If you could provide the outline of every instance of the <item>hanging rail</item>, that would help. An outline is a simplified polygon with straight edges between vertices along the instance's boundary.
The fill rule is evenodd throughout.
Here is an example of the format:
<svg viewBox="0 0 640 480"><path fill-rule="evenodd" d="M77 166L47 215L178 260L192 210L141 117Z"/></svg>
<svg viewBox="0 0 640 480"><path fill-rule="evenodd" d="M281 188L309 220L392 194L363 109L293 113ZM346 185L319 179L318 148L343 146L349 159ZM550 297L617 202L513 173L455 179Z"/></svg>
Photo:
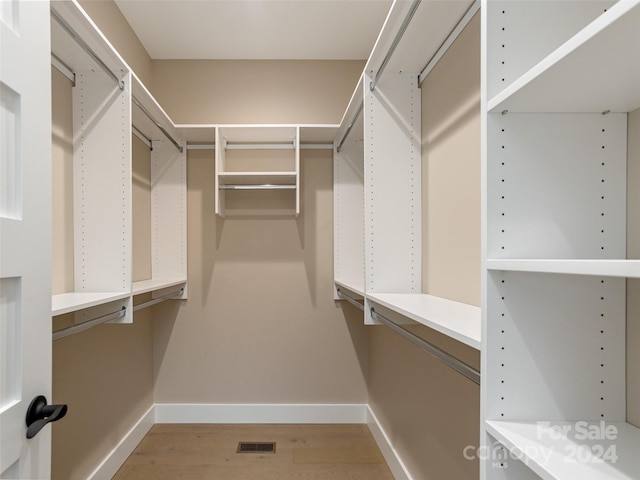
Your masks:
<svg viewBox="0 0 640 480"><path fill-rule="evenodd" d="M415 13L421 2L421 0L413 0L412 4L404 19L402 24L393 41L374 77L370 84L370 91L374 90L380 77L385 69L399 43L403 36Z"/></svg>
<svg viewBox="0 0 640 480"><path fill-rule="evenodd" d="M374 308L371 308L371 317L379 321L404 338L417 346L434 357L463 375L474 382L480 385L480 372L471 366L455 357L429 342L421 338L384 316L376 312Z"/></svg>
<svg viewBox="0 0 640 480"><path fill-rule="evenodd" d="M134 125L132 125L132 133L135 135L142 141L146 144L150 150L153 150L153 144L151 139L150 139L145 135Z"/></svg>
<svg viewBox="0 0 640 480"><path fill-rule="evenodd" d="M176 291L146 302L133 306L133 312L146 308L165 301L177 296L182 296L184 292L184 288L179 289L181 290Z"/></svg>
<svg viewBox="0 0 640 480"><path fill-rule="evenodd" d="M126 307L123 306L121 310L107 314L85 322L53 332L52 337L53 341L87 330L93 327L109 321L124 317L126 313Z"/></svg>
<svg viewBox="0 0 640 480"><path fill-rule="evenodd" d="M295 149L295 142L287 143L242 143L238 142L230 143L228 142L225 147L226 150L284 150Z"/></svg>
<svg viewBox="0 0 640 480"><path fill-rule="evenodd" d="M219 190L294 190L297 188L296 185L287 185L265 184L248 185L238 184L227 184L223 185L219 185Z"/></svg>
<svg viewBox="0 0 640 480"><path fill-rule="evenodd" d="M343 145L351 131L357 119L363 110L364 104L364 100L362 100L359 105L354 116L341 140L336 147L336 151L339 153Z"/></svg>
<svg viewBox="0 0 640 480"><path fill-rule="evenodd" d="M133 102L154 124L177 149L181 153L183 153L184 149L152 115L140 102L136 97L132 95L131 97Z"/></svg>
<svg viewBox="0 0 640 480"><path fill-rule="evenodd" d="M67 78L71 81L73 86L77 85L76 84L76 76L72 69L56 56L55 54L51 53L51 63L53 67L54 67Z"/></svg>
<svg viewBox="0 0 640 480"><path fill-rule="evenodd" d="M480 0L476 0L469 8L465 14L434 55L423 69L418 78L418 85L420 85L429 74L455 41L480 8L481 4Z"/></svg>
<svg viewBox="0 0 640 480"><path fill-rule="evenodd" d="M344 300L353 305L357 308L363 311L364 311L364 305L361 303L356 299L342 292L340 288L337 288L337 294L340 299Z"/></svg>
<svg viewBox="0 0 640 480"><path fill-rule="evenodd" d="M86 53L113 79L121 90L124 90L125 86L124 81L119 78L100 58L80 36L60 15L54 8L51 8L51 14L54 19Z"/></svg>

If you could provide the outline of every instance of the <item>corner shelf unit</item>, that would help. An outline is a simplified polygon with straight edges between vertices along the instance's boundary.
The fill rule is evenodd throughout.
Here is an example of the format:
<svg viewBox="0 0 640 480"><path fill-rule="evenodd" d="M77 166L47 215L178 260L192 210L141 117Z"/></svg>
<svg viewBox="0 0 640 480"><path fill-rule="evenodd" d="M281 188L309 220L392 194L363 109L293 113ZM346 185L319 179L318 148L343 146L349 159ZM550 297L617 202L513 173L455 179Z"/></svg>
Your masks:
<svg viewBox="0 0 640 480"><path fill-rule="evenodd" d="M146 292L179 284L186 286L186 157L180 135L169 118L129 67L76 1L54 1L51 5L52 64L73 81L73 139L74 291L54 295L52 299L52 316L75 312L79 318L112 305L126 310L116 321L130 324L133 320L132 297L142 290L132 283L132 125L137 133L147 139L152 152L151 178L152 230L152 279L144 283Z"/></svg>
<svg viewBox="0 0 640 480"><path fill-rule="evenodd" d="M640 27L640 1L570 2L483 2L483 99L483 134L484 208L483 310L481 440L488 453L481 461L481 479L633 479L639 473L640 429L627 421L626 332L628 301L634 295L626 280L640 278L639 260L628 257L628 241L639 241L628 236L627 204L637 181L627 175L628 165L640 163L637 152L631 157L627 140L640 134L628 128L628 113L640 108L638 34ZM598 440L580 435L588 429Z"/></svg>
<svg viewBox="0 0 640 480"><path fill-rule="evenodd" d="M478 5L471 1L449 2L415 2L395 1L390 11L344 115L334 143L334 280L337 300L341 294L364 300L364 324L379 324L370 311L380 305L401 318L418 322L476 349L480 349L481 313L478 307L422 293L421 190L421 95L418 85L432 68L431 59L442 56L448 43L475 13Z"/></svg>

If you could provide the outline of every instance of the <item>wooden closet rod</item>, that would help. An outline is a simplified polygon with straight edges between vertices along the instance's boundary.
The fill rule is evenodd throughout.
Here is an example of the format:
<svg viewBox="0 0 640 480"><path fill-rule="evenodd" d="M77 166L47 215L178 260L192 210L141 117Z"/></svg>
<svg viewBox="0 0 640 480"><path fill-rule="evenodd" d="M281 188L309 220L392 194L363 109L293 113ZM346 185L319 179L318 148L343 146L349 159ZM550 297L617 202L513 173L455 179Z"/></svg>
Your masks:
<svg viewBox="0 0 640 480"><path fill-rule="evenodd" d="M119 78L100 58L72 27L57 13L53 7L51 9L51 14L54 19L85 52L116 82L120 90L124 90L125 86L124 81Z"/></svg>

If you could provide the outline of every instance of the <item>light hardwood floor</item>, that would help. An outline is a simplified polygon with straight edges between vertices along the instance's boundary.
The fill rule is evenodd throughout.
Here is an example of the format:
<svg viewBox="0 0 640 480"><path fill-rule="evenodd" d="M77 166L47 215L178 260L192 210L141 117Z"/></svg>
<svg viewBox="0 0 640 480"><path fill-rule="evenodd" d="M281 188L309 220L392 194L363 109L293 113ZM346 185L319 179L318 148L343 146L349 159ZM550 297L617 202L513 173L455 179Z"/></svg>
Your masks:
<svg viewBox="0 0 640 480"><path fill-rule="evenodd" d="M366 425L243 425L203 424L155 424L112 480L139 480L143 479L166 480L289 480L394 480L392 475ZM236 453L238 442L276 442L276 453Z"/></svg>

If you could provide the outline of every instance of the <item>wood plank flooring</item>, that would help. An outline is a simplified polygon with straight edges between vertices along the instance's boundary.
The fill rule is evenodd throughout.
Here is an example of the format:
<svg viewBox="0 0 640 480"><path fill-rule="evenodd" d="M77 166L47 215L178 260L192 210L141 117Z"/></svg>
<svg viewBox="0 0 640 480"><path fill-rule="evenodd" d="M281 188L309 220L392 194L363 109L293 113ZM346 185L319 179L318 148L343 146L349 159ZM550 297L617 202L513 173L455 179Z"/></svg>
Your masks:
<svg viewBox="0 0 640 480"><path fill-rule="evenodd" d="M392 475L367 426L359 424L347 425L262 425L194 424L156 424L149 432L113 478L113 480L142 480L146 479L163 480L294 480L394 480ZM236 453L238 442L276 442L276 453Z"/></svg>

